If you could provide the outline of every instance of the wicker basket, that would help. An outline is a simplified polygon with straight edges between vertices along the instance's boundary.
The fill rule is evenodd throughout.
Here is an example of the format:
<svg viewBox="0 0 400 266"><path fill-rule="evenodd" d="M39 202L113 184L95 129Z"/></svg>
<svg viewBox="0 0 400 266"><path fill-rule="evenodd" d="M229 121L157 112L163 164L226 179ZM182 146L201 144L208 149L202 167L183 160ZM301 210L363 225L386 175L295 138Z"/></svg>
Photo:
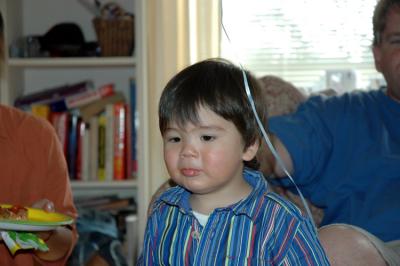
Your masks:
<svg viewBox="0 0 400 266"><path fill-rule="evenodd" d="M107 19L97 18L93 19L93 23L101 50L101 56L128 56L132 53L134 46L134 24L133 17L127 16L122 18L112 19Z"/></svg>

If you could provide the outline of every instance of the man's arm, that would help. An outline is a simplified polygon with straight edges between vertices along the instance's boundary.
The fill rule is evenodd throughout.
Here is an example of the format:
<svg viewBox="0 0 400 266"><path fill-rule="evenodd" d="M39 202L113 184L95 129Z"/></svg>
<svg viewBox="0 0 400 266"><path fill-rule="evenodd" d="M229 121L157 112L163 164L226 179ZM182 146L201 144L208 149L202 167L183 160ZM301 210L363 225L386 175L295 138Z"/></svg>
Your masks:
<svg viewBox="0 0 400 266"><path fill-rule="evenodd" d="M273 155L265 141L262 141L259 149L257 155L257 159L260 164L260 171L266 176L284 177L286 175L284 171L278 163L277 159ZM269 137L272 143L278 154L282 160L289 174L293 174L293 163L290 155L283 143L279 139L278 137L273 134L269 134Z"/></svg>

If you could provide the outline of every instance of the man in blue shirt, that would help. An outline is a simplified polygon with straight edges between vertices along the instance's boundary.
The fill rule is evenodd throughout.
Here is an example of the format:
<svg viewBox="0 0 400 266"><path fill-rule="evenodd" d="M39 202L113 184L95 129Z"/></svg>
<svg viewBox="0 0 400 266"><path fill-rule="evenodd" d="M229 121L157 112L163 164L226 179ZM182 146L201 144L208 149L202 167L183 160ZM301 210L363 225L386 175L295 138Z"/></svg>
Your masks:
<svg viewBox="0 0 400 266"><path fill-rule="evenodd" d="M380 0L376 6L373 19L374 38L373 47L376 69L384 75L388 87L366 92L354 92L331 98L313 97L299 107L295 113L270 119L271 140L299 188L312 203L324 210L323 226L320 230L320 238L332 265L343 265L400 265L400 150L400 1L388 0ZM292 185L265 146L257 156L261 162L263 172L266 176L272 172L278 177L283 177L279 182L290 189Z"/></svg>

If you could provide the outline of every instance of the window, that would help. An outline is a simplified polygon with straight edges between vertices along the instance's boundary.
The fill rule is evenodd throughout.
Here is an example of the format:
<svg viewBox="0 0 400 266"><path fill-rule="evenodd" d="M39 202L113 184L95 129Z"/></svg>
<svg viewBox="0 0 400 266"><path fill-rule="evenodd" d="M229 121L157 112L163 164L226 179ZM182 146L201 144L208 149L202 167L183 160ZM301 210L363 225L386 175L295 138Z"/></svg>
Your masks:
<svg viewBox="0 0 400 266"><path fill-rule="evenodd" d="M222 31L221 38L221 56L235 61L239 60L245 68L250 70L258 76L269 75L276 75L310 92L327 89L326 71L345 71L354 75L354 88L364 89L375 88L382 82L382 76L375 69L371 48L372 38L372 14L377 0L223 0L222 4L223 24L229 36L230 42Z"/></svg>

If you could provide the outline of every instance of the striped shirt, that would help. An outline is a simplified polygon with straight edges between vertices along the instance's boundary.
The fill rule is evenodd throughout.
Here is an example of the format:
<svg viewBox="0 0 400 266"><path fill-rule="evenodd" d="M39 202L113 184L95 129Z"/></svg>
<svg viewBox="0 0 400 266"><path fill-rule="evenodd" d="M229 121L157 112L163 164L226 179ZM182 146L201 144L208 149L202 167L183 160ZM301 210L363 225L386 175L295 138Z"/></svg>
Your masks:
<svg viewBox="0 0 400 266"><path fill-rule="evenodd" d="M153 205L153 209L147 223L143 250L137 265L202 265L206 266L213 265L330 265L308 217L303 216L299 209L286 200L273 193L267 191L267 184L260 172L244 169L244 179L254 188L249 196L235 204L227 207L215 209L210 215L205 227L201 226L193 214L189 202L190 192L179 186L170 189L163 193Z"/></svg>

